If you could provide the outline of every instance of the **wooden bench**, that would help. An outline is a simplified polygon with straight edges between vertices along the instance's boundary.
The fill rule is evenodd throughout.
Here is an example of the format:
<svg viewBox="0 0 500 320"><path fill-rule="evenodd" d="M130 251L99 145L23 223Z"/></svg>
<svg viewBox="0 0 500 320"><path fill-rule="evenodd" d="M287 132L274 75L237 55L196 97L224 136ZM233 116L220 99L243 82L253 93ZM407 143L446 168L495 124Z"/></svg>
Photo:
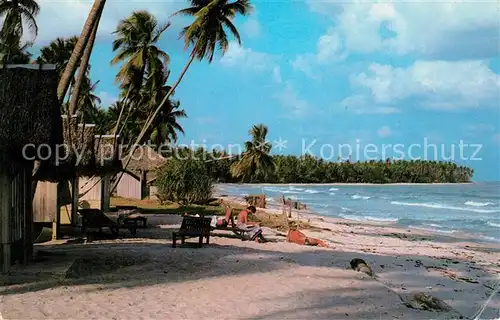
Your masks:
<svg viewBox="0 0 500 320"><path fill-rule="evenodd" d="M176 248L177 237L179 236L181 239L181 244L184 244L186 238L195 237L199 237L198 247L201 247L203 242L203 238L206 238L206 242L208 245L210 236L211 226L211 218L188 216L184 216L179 231L172 233L172 247Z"/></svg>
<svg viewBox="0 0 500 320"><path fill-rule="evenodd" d="M98 229L101 234L103 229L104 228L108 228L113 235L117 235L120 229L128 229L132 235L132 236L136 236L137 225L137 221L131 221L123 224L115 222L105 215L101 210L97 209L81 209L77 212L82 216L82 233L86 233L88 228L94 228Z"/></svg>

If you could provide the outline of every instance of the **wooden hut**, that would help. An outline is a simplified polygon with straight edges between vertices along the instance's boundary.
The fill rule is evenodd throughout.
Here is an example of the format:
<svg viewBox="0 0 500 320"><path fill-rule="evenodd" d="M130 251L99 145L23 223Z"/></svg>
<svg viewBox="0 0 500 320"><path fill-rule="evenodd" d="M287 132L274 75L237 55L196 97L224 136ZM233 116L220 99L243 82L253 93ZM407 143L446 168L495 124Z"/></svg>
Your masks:
<svg viewBox="0 0 500 320"><path fill-rule="evenodd" d="M61 225L71 225L76 226L80 224L77 213L78 208L97 208L105 210L109 209L109 180L116 172L121 170L121 163L118 159L118 137L105 135L96 135L95 125L78 123L78 115L69 118L63 116L64 139L67 153L67 157L58 164L59 175L58 179L45 182L36 191L34 199L34 222L43 225L52 225L53 233L53 238L59 238L61 233L60 229ZM46 169L41 172L42 177L47 172L54 172L53 168Z"/></svg>
<svg viewBox="0 0 500 320"><path fill-rule="evenodd" d="M163 165L167 160L148 146L141 146L136 149L133 155L116 188L116 195L124 198L141 199L154 197L156 193L156 187L152 186L152 182L156 179L157 169ZM123 163L127 162L128 157L124 157Z"/></svg>
<svg viewBox="0 0 500 320"><path fill-rule="evenodd" d="M49 162L54 160L54 151L62 142L62 127L57 92L58 76L54 65L6 65L0 66L0 227L0 262L3 272L7 272L11 265L17 261L26 262L32 258L33 249L32 222L32 175L35 160Z"/></svg>

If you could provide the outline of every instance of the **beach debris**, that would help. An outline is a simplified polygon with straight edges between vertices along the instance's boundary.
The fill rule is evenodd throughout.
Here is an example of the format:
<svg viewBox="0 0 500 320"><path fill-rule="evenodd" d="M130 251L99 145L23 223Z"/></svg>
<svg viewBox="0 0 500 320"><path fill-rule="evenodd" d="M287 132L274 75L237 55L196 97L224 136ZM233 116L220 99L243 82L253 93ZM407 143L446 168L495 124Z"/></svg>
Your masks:
<svg viewBox="0 0 500 320"><path fill-rule="evenodd" d="M369 266L364 260L359 258L355 258L350 261L350 265L353 270L364 273L370 276L370 277L374 277L374 274L372 270Z"/></svg>
<svg viewBox="0 0 500 320"><path fill-rule="evenodd" d="M421 292L411 296L409 299L406 299L405 304L408 308L412 308L412 309L429 311L436 312L447 312L456 314L460 319L463 319L463 316L446 303L438 298L432 296Z"/></svg>

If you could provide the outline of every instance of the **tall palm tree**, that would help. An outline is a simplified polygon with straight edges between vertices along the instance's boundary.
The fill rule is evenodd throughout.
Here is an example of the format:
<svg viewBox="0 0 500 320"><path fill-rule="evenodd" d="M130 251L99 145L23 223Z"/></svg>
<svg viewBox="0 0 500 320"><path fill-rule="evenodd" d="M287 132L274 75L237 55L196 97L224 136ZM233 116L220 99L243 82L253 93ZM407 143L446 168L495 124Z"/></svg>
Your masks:
<svg viewBox="0 0 500 320"><path fill-rule="evenodd" d="M94 26L98 25L100 16L105 7L106 0L94 0L93 6L92 6L84 26L73 51L63 73L60 78L57 90L58 98L61 103L64 99L77 68L81 58L93 31Z"/></svg>
<svg viewBox="0 0 500 320"><path fill-rule="evenodd" d="M29 29L33 32L34 36L32 40L34 40L38 32L38 27L36 21L36 16L39 14L40 8L38 4L35 0L0 0L0 17L4 18L3 24L0 30L0 39L6 43L13 45L19 46L24 31L23 28L23 21L27 24Z"/></svg>
<svg viewBox="0 0 500 320"><path fill-rule="evenodd" d="M149 129L155 118L173 93L183 78L195 58L201 61L206 58L210 63L218 46L223 55L228 49L228 40L226 28L241 46L241 40L238 32L232 21L238 13L244 16L251 12L253 8L249 0L190 0L191 7L178 11L173 15L188 15L195 18L194 22L182 30L181 36L184 40L185 46L185 50L192 45L192 50L188 61L181 73L178 79L170 89L156 109L151 113L131 149L129 155L129 159L125 165L126 168L137 146Z"/></svg>
<svg viewBox="0 0 500 320"><path fill-rule="evenodd" d="M29 52L27 50L30 44L18 45L13 45L8 43L4 43L0 38L0 64L26 64L30 63L31 58L32 54Z"/></svg>
<svg viewBox="0 0 500 320"><path fill-rule="evenodd" d="M128 103L129 97L137 96L144 81L145 76L156 72L166 67L170 60L169 55L158 47L157 44L161 36L169 27L170 23L160 25L155 17L147 11L135 11L128 17L120 21L115 32L117 37L113 42L113 51L117 52L111 63L113 65L121 62L125 62L120 69L116 77L116 81L122 89L126 93L123 97L122 109L119 114L115 131L118 131L118 126L123 115L124 109ZM131 111L129 104L129 112Z"/></svg>
<svg viewBox="0 0 500 320"><path fill-rule="evenodd" d="M245 142L245 147L246 151L243 154L242 158L231 166L231 174L236 178L240 178L245 182L251 181L253 179L262 179L266 181L274 174L276 169L273 158L269 154L272 148L272 144L267 141L266 138L268 131L267 125L259 124L252 127L249 132L253 140Z"/></svg>
<svg viewBox="0 0 500 320"><path fill-rule="evenodd" d="M103 7L97 14L97 16L87 43L83 52L78 70L79 70L76 78L71 98L69 105L68 115L72 115L76 112L78 108L78 104L80 96L80 89L85 85L87 78L87 74L90 58L93 48L95 40L97 35L98 27L99 22L102 15Z"/></svg>

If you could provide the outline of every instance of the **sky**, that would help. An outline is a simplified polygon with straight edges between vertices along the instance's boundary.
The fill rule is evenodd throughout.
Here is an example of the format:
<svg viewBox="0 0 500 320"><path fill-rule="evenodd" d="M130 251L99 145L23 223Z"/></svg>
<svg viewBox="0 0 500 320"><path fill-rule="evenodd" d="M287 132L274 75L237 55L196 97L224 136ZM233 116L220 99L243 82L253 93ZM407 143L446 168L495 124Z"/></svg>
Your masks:
<svg viewBox="0 0 500 320"><path fill-rule="evenodd" d="M344 1L312 0L294 1L274 0L262 1L253 0L254 12L248 17L239 17L234 21L242 37L242 47L233 41L224 56L218 53L211 64L204 61L193 63L174 95L189 116L181 121L186 133L178 142L227 149L248 140L251 125L262 123L269 127L268 139L274 145L273 153L298 155L307 153L333 161L351 155L353 160L366 160L393 157L435 160L449 160L472 167L475 171L474 181L500 180L500 4L496 1ZM91 60L91 76L93 81L99 80L97 91L104 109L117 98L118 92L114 79L119 67L111 65L113 32L119 21L135 10L149 10L160 21L173 23L160 40L160 47L171 56L171 73L169 82L173 83L189 58L178 31L192 21L188 17L170 17L173 12L188 5L187 1L108 1L100 24L98 36ZM91 6L91 1L39 0L41 11L38 18L39 34L35 43L35 49L55 39L79 34Z"/></svg>

